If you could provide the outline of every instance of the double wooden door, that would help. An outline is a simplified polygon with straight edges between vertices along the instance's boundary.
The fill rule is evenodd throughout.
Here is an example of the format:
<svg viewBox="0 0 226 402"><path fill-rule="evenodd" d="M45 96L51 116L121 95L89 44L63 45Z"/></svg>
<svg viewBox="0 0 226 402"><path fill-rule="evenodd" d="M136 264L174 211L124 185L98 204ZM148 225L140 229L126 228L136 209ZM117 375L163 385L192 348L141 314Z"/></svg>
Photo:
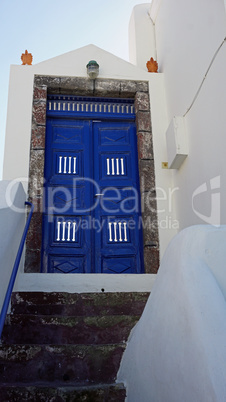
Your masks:
<svg viewBox="0 0 226 402"><path fill-rule="evenodd" d="M42 260L42 271L53 273L143 273L143 257L142 230L140 216L140 201L137 150L136 127L134 122L124 121L84 119L47 118L46 131L45 173Z"/></svg>

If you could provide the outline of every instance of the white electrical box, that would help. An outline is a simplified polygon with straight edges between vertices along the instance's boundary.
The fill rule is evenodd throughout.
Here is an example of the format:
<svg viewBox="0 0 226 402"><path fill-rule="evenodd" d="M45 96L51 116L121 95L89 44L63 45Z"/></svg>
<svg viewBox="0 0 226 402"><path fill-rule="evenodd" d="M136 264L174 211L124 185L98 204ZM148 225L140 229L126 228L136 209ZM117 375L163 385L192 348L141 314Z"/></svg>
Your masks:
<svg viewBox="0 0 226 402"><path fill-rule="evenodd" d="M168 155L168 169L179 169L184 161L188 155L188 146L187 135L185 127L184 118L180 116L175 116L172 120L166 132L167 153Z"/></svg>

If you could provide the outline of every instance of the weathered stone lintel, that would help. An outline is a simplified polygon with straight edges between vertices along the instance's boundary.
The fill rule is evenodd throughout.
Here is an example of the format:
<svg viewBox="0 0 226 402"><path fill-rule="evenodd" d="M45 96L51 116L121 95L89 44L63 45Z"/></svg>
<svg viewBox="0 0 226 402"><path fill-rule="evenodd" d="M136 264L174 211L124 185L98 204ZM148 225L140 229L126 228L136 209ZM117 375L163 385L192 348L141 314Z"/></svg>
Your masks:
<svg viewBox="0 0 226 402"><path fill-rule="evenodd" d="M79 95L109 97L123 97L127 98L130 97L134 98L138 91L139 93L144 92L148 93L148 82L142 81L123 80L105 79L96 79L94 84L94 81L86 78L72 77L66 77L44 76L35 75L34 81L34 85L41 88L45 85L48 89L48 93L66 94Z"/></svg>

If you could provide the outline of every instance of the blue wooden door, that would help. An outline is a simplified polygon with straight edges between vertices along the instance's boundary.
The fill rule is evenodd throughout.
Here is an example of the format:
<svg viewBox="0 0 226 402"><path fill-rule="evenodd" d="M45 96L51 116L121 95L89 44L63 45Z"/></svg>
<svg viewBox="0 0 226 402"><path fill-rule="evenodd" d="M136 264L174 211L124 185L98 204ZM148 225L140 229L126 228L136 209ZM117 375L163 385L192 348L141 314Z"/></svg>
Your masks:
<svg viewBox="0 0 226 402"><path fill-rule="evenodd" d="M96 196L98 200L94 213L96 225L100 229L96 230L95 239L95 260L96 272L107 273L135 273L142 272L142 232L139 227L140 221L140 207L139 184L137 154L136 143L137 143L135 123L123 122L93 122L94 149L94 178L96 183L98 183L98 192Z"/></svg>
<svg viewBox="0 0 226 402"><path fill-rule="evenodd" d="M82 230L82 228L87 226L90 214L91 188L91 182L83 179L90 177L92 169L91 158L90 135L90 125L89 121L78 120L48 119L46 129L45 181L44 184L44 197L45 201L43 219L43 247L42 272L67 273L76 273L91 272L92 267L91 260L92 256L91 249L91 230Z"/></svg>
<svg viewBox="0 0 226 402"><path fill-rule="evenodd" d="M143 272L143 253L142 230L140 218L140 205L136 129L134 122L107 120L57 118L47 118L46 137L44 199L42 261L42 272L59 273L138 273Z"/></svg>

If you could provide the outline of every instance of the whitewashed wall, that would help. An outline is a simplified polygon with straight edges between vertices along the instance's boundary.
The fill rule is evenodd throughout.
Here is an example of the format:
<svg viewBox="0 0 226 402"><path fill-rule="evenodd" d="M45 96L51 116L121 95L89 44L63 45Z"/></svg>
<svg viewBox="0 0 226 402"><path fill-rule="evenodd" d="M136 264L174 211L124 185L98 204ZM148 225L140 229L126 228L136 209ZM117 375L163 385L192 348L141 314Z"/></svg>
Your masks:
<svg viewBox="0 0 226 402"><path fill-rule="evenodd" d="M225 112L226 96L226 43L224 39L226 35L226 17L224 0L179 0L153 0L151 4L138 5L134 9L131 19L131 32L130 36L131 60L141 67L146 68L143 57L147 55L147 49L142 47L142 43L147 44L150 52L149 58L156 56L159 66L159 72L164 74L167 108L168 125L174 116L184 116L184 120L188 139L188 156L179 170L172 170L176 212L179 223L181 229L193 224L203 223L218 224L226 223L226 186L225 163L226 135L226 116ZM149 25L149 32L151 37L148 42L146 36L148 29L136 29L136 36L133 28L145 25ZM139 56L140 49L143 49L143 54ZM148 10L150 19L146 19ZM164 143L161 150L164 151Z"/></svg>
<svg viewBox="0 0 226 402"><path fill-rule="evenodd" d="M226 251L225 247L226 237L226 226L217 229L207 225L189 227L180 232L170 244L163 258L153 289L141 318L132 333L122 360L118 378L119 382L123 381L127 387L127 402L192 402L224 402L226 393L226 368L225 364L226 356L226 286L225 269Z"/></svg>
<svg viewBox="0 0 226 402"><path fill-rule="evenodd" d="M0 240L1 238L0 247L0 274L1 278L0 283L0 312L3 303L8 284L12 271L25 224L25 205L26 195L21 184L17 182L4 181L0 181Z"/></svg>
<svg viewBox="0 0 226 402"><path fill-rule="evenodd" d="M31 127L32 100L33 94L33 82L35 74L55 76L87 77L86 66L89 61L93 59L97 60L100 66L99 78L125 79L130 80L144 80L148 81L150 77L148 73L121 59L93 45L89 45L84 47L31 66L19 66L15 65L11 66L9 88L5 147L3 173L3 178L9 180L21 177L25 177L25 182L28 176Z"/></svg>
<svg viewBox="0 0 226 402"><path fill-rule="evenodd" d="M19 178L26 188L29 168L30 139L31 133L31 122L33 87L34 74L57 76L87 77L86 66L89 60L93 59L97 60L100 66L100 71L99 78L119 79L128 80L143 80L149 82L153 136L155 155L156 185L159 189L157 194L158 198L159 219L160 225L159 229L160 237L160 252L162 256L165 249L170 240L177 231L177 225L171 205L174 199L170 192L172 187L171 180L172 172L161 169L162 163L167 158L165 140L165 133L168 123L166 108L165 92L164 85L164 78L162 74L151 74L141 68L135 66L93 45L89 45L84 47L32 66L11 66L6 133L3 175L4 179L10 180ZM145 19L147 23L147 15Z"/></svg>

